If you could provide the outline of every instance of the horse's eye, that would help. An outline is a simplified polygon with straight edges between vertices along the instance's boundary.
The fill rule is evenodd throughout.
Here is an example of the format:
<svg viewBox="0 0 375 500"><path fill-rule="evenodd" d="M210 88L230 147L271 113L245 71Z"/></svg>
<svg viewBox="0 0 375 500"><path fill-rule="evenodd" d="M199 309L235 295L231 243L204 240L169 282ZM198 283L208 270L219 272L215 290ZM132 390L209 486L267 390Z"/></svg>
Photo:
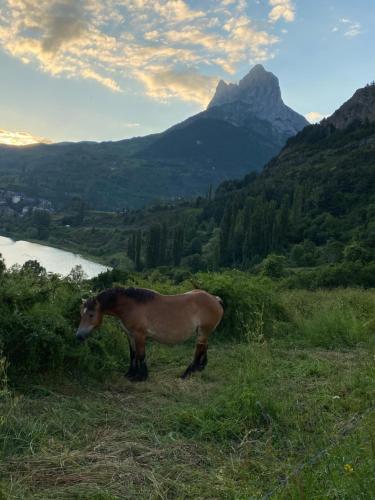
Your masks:
<svg viewBox="0 0 375 500"><path fill-rule="evenodd" d="M91 317L89 318L93 318L94 316L94 314L92 312L89 316Z"/></svg>

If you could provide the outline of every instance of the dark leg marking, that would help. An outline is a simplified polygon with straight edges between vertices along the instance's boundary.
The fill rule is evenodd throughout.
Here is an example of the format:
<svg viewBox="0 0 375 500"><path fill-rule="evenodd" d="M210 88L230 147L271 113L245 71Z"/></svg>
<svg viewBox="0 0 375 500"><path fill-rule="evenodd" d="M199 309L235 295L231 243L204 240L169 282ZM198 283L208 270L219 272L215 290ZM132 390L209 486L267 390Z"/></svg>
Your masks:
<svg viewBox="0 0 375 500"><path fill-rule="evenodd" d="M133 382L143 381L147 380L148 376L148 368L146 363L145 358L141 359L138 359L136 365L136 370L135 374L129 379Z"/></svg>
<svg viewBox="0 0 375 500"><path fill-rule="evenodd" d="M202 371L207 364L208 359L207 358L207 353L208 343L197 343L194 357L193 361L187 368L181 377L183 380L192 374L197 371Z"/></svg>
<svg viewBox="0 0 375 500"><path fill-rule="evenodd" d="M135 338L135 345L134 362L135 370L132 375L129 379L134 382L139 381L145 381L148 377L148 370L146 362L145 349L145 345L146 339L144 335L140 335Z"/></svg>
<svg viewBox="0 0 375 500"><path fill-rule="evenodd" d="M129 349L130 363L129 368L125 376L130 379L135 375L137 371L136 362L135 352L132 346L130 339L128 339L129 345Z"/></svg>

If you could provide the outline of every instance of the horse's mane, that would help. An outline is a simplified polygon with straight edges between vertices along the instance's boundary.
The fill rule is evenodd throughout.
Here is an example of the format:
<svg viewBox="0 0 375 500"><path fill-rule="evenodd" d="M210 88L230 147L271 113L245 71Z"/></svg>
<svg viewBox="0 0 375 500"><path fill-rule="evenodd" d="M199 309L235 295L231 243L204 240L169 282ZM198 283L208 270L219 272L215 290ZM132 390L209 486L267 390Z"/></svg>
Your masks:
<svg viewBox="0 0 375 500"><path fill-rule="evenodd" d="M117 287L101 291L97 296L86 301L85 306L89 309L94 309L96 302L98 302L102 310L106 310L110 309L114 307L119 297L125 296L135 301L140 303L144 303L154 299L157 293L151 290L140 288L131 287L127 288Z"/></svg>

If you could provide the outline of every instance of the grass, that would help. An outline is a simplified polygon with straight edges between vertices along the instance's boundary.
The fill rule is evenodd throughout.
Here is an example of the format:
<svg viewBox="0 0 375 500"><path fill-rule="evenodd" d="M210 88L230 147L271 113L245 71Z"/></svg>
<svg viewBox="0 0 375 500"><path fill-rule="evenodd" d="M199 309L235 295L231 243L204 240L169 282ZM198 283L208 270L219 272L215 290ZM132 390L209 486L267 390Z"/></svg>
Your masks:
<svg viewBox="0 0 375 500"><path fill-rule="evenodd" d="M178 378L192 356L193 344L171 348L150 344L148 351L150 378L146 383L132 384L119 373L115 373L103 383L78 379L53 380L42 377L10 391L5 380L0 388L0 499L73 499L86 500L141 499L255 499L266 498L289 499L370 499L375 497L375 371L372 322L374 307L374 292L340 290L331 292L282 292L281 297L290 319L289 328L281 321L274 324L274 336L266 340L262 328L262 313L246 330L241 341L212 340L209 351L209 364L204 372L184 381ZM346 313L340 321L340 310Z"/></svg>

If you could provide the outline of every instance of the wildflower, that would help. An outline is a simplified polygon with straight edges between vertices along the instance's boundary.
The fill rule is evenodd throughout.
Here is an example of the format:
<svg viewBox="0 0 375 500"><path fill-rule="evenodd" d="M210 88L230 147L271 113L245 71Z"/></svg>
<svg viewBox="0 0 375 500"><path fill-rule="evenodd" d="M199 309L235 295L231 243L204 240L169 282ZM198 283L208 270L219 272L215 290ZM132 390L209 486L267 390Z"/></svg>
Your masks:
<svg viewBox="0 0 375 500"><path fill-rule="evenodd" d="M349 473L350 474L354 472L353 466L350 464L348 463L344 465L344 468L345 472Z"/></svg>

